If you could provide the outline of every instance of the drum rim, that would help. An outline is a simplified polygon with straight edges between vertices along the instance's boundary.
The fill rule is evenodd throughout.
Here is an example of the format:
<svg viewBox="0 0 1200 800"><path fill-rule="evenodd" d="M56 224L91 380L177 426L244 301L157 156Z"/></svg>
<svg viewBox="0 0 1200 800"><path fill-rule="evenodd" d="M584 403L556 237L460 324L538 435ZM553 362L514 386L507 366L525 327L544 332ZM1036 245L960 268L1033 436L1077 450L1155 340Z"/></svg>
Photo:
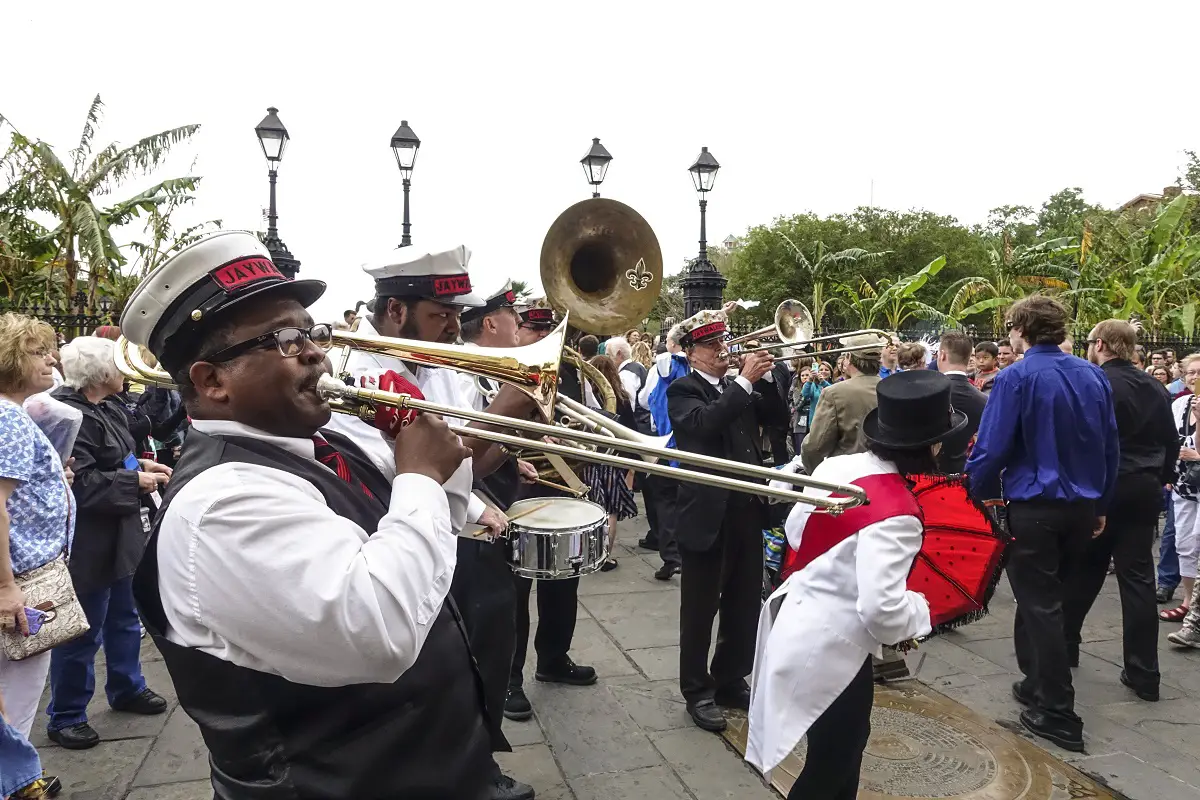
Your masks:
<svg viewBox="0 0 1200 800"><path fill-rule="evenodd" d="M525 523L523 519L510 522L508 528L510 532L522 532L539 533L544 535L555 534L573 534L589 532L599 526L606 526L608 514L604 507L592 501L581 498L527 498L515 502L509 507L508 511L511 515L520 510L520 504L525 503L550 501L557 503L581 503L593 507L599 516L597 520L586 524L571 527L555 528L536 527Z"/></svg>

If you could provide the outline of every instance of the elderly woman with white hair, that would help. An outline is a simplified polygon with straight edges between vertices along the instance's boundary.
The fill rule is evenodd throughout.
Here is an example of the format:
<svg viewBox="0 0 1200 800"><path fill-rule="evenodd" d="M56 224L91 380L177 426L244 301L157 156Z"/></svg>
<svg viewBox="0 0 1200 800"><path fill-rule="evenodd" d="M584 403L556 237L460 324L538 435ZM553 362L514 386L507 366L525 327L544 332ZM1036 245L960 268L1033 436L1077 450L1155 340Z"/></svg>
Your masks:
<svg viewBox="0 0 1200 800"><path fill-rule="evenodd" d="M166 710L166 701L146 686L140 663L140 624L133 598L132 578L146 545L154 509L151 497L170 478L170 468L136 457L136 444L128 426L128 417L112 396L122 391L122 378L114 363L114 343L106 338L79 337L63 347L61 353L65 384L51 395L82 412L83 418L73 451L75 476L73 490L78 510L70 569L76 592L91 627L86 635L53 649L50 672L51 700L48 709L48 738L68 749L87 749L97 744L101 737L89 726L86 710L95 689L94 659L102 642L107 663L106 697L115 711L156 715Z"/></svg>

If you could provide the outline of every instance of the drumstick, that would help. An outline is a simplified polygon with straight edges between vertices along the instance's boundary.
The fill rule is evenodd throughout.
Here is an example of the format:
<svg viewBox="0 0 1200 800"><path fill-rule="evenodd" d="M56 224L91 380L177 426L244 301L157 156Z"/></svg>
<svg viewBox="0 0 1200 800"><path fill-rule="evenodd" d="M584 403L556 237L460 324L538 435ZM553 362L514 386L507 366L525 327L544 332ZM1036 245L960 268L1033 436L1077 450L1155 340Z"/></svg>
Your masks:
<svg viewBox="0 0 1200 800"><path fill-rule="evenodd" d="M508 518L508 522L512 522L525 516L529 515L546 507L551 505L552 501L548 501L523 510ZM463 537L468 538L477 539L484 538L483 532L487 530L487 526L479 525L476 523L470 523L477 526L478 530L469 532L464 527Z"/></svg>

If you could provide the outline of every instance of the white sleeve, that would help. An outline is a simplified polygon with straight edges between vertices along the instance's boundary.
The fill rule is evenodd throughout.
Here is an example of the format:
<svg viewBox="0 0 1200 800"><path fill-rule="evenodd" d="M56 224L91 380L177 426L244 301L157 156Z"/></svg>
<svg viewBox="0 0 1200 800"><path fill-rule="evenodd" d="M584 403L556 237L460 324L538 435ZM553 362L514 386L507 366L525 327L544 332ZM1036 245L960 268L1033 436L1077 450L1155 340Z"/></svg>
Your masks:
<svg viewBox="0 0 1200 800"><path fill-rule="evenodd" d="M657 368L649 370L645 384L637 396L638 405L643 409L650 410L648 405L650 395L660 378L660 370L661 366Z"/></svg>
<svg viewBox="0 0 1200 800"><path fill-rule="evenodd" d="M276 674L297 683L320 686L395 682L415 661L451 586L457 547L444 491L426 476L407 474L395 478L390 508L371 536L355 523L334 513L311 483L282 470L246 464L224 464L206 471L181 491L164 513L159 536L160 588L169 623L168 638L232 662Z"/></svg>
<svg viewBox="0 0 1200 800"><path fill-rule="evenodd" d="M870 634L883 645L892 645L929 634L931 630L929 605L921 595L907 590L907 579L914 559L922 545L923 526L915 516L905 515L889 518L865 527L857 533L856 567L858 590L857 610L860 618Z"/></svg>
<svg viewBox="0 0 1200 800"><path fill-rule="evenodd" d="M627 370L619 373L620 380L627 396L630 398L635 398L639 395L640 382L636 374Z"/></svg>
<svg viewBox="0 0 1200 800"><path fill-rule="evenodd" d="M741 375L738 375L735 379L735 383L743 388L748 395L752 395L754 390L752 385L748 379Z"/></svg>
<svg viewBox="0 0 1200 800"><path fill-rule="evenodd" d="M481 516L487 508L487 504L473 493L469 496L466 512L465 521L469 523L478 523Z"/></svg>
<svg viewBox="0 0 1200 800"><path fill-rule="evenodd" d="M593 390L590 382L581 377L583 389L584 404L589 408L596 409L601 409L602 407L598 401Z"/></svg>

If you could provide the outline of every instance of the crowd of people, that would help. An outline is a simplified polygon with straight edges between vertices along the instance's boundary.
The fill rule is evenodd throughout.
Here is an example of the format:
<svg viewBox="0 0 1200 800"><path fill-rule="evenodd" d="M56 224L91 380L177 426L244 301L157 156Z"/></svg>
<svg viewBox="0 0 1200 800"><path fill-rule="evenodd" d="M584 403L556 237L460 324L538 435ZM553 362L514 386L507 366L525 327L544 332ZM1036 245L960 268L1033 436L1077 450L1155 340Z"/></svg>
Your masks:
<svg viewBox="0 0 1200 800"><path fill-rule="evenodd" d="M463 800L529 800L534 789L499 768L494 753L510 749L500 720L529 720L534 710L523 688L535 581L538 610L533 645L535 680L586 688L601 676L572 659L580 577L531 577L513 568L507 513L517 502L587 497L599 507L609 556L596 569L616 570L615 526L637 514L636 492L643 494L648 530L640 545L660 552L659 581L680 580L679 691L696 726L721 732L730 707L750 713L748 760L766 774L807 734L810 754L790 798L853 798L869 728L872 680L904 668L892 647L931 632L929 603L905 584L923 535L907 476L966 473L973 498L1005 519L1012 535L1007 568L1018 610L1013 638L1023 678L1012 688L1026 729L1068 749L1083 749L1069 669L1078 662L1082 623L1111 568L1121 591L1125 660L1119 681L1145 702L1159 699L1158 619L1181 625L1168 639L1179 646L1199 647L1200 476L1195 437L1200 356L1154 351L1145 365L1134 325L1110 319L1089 332L1086 359L1071 356L1066 309L1037 294L1010 307L1005 342L975 342L957 330L930 344L860 334L843 337L836 350L790 360L729 348L727 323L737 304L698 312L656 340L639 332L571 338L581 360L560 366L558 392L643 435L670 436L676 450L863 487L872 501L838 516L813 513L813 503L772 504L757 495L606 465L582 465L578 487L531 451L514 452L484 435L505 426L376 408L375 419L334 414L319 383L333 374L353 386L413 394L447 407L524 421L539 417L534 400L511 385L361 349L333 361L336 330L488 352L534 344L559 328L556 313L546 301L520 302L508 284L486 298L472 290L466 247L431 254L400 251L365 266L376 294L333 325L314 321L307 310L325 291L321 281L285 279L254 235L224 231L179 251L141 283L116 326L61 344L47 325L12 313L0 316L0 482L6 502L7 565L0 569L0 635L19 642L58 620L25 602L24 581L35 571L62 568L87 625L69 640L27 656L0 655L0 796L25 800L56 795L62 781L43 773L27 736L49 679L48 736L66 749L91 748L104 735L87 722L99 647L105 648L107 702L120 713L159 714L168 706L141 675L141 641L148 632L162 654L181 705L205 736L217 798L421 797ZM121 334L177 388L132 385L117 368L113 341ZM78 430L64 453L29 409L49 398L78 417ZM790 568L764 588L764 530L784 529ZM1152 548L1165 498L1167 515L1156 584ZM613 396L591 390L589 374L600 374ZM1156 613L1181 588L1182 603Z"/></svg>

